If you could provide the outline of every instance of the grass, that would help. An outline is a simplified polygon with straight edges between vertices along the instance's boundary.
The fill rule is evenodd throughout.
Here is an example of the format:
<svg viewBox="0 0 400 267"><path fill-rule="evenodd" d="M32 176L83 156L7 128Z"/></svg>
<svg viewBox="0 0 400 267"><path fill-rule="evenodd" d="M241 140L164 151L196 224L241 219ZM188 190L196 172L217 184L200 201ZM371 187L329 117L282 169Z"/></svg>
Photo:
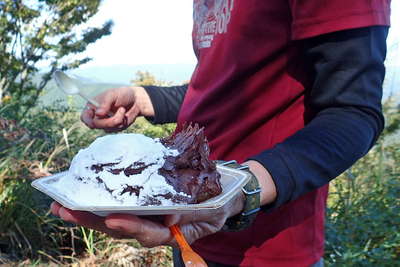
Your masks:
<svg viewBox="0 0 400 267"><path fill-rule="evenodd" d="M48 213L48 209L51 199L33 189L29 184L33 179L62 171L68 168L70 161L79 149L86 146L103 132L88 130L79 121L78 111L63 107L56 109L48 109L38 112L33 111L23 121L17 122L5 118L12 118L4 107L0 113L0 264L15 266L45 266L54 265L85 266L89 265L104 266L171 266L171 250L167 247L159 247L151 249L142 248L135 240L116 240L94 231L66 223ZM399 128L400 114L398 107L391 105L385 111L387 115L387 129L373 150L343 175L332 182L328 206L326 229L327 236L325 261L327 266L395 266L400 260L400 201L400 155L399 144L393 136ZM141 119L127 131L142 133L153 137L169 135L173 130L175 125L153 126Z"/></svg>

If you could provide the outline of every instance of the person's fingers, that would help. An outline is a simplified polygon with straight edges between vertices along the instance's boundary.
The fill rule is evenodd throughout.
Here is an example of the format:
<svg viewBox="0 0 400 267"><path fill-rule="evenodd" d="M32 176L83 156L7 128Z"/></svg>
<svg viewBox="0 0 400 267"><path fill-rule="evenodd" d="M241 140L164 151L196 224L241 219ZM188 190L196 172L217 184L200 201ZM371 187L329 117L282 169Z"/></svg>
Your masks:
<svg viewBox="0 0 400 267"><path fill-rule="evenodd" d="M112 214L105 219L105 223L108 228L121 232L133 237L145 247L152 247L161 245L170 244L173 238L168 228L157 222L145 219L140 218L136 216L125 214Z"/></svg>
<svg viewBox="0 0 400 267"><path fill-rule="evenodd" d="M127 126L131 125L136 119L140 112L139 107L138 108L137 104L134 104L126 113L125 115L127 119Z"/></svg>
<svg viewBox="0 0 400 267"><path fill-rule="evenodd" d="M65 208L55 201L50 204L50 209L53 215L57 216L66 221L86 227L99 231L103 232L115 238L126 238L130 237L125 234L115 230L107 228L104 222L104 218L87 212L73 211Z"/></svg>
<svg viewBox="0 0 400 267"><path fill-rule="evenodd" d="M200 222L180 223L181 218L178 216L173 215L171 216L166 216L164 224L169 227L173 225L178 224L180 228L182 233L185 237L186 241L190 244L197 240L198 239L213 233L217 232L220 228L217 227L212 224L209 223L204 221ZM172 244L177 241L171 241L170 244Z"/></svg>
<svg viewBox="0 0 400 267"><path fill-rule="evenodd" d="M220 227L208 222L202 222L180 223L184 220L188 220L187 215L169 215L165 216L164 225L160 223L162 219L143 218L132 215L124 214L112 214L105 218L93 214L89 212L77 211L70 210L62 206L56 202L51 203L51 212L55 215L66 221L76 224L99 231L103 232L115 238L134 238L144 246L149 247L164 245L177 246L176 241L170 231L169 226L179 223L182 232L190 244L200 238L218 231Z"/></svg>
<svg viewBox="0 0 400 267"><path fill-rule="evenodd" d="M107 128L103 129L105 132L110 133L120 132L120 131L124 130L129 127L128 120L126 116L127 115L125 115L122 123L118 125L115 127L111 128Z"/></svg>
<svg viewBox="0 0 400 267"><path fill-rule="evenodd" d="M102 117L107 116L107 115L111 110L112 107L117 100L118 95L117 94L115 91L116 90L109 90L97 97L96 98L96 99L99 103L100 106L99 107L95 109L95 115L99 117Z"/></svg>
<svg viewBox="0 0 400 267"><path fill-rule="evenodd" d="M211 210L195 210L189 213L187 213L179 215L166 215L164 223L166 226L170 226L174 224L186 224L194 222L209 222L207 223L218 225L222 223L223 224L227 218L227 213L222 209L224 208L217 208L219 209Z"/></svg>
<svg viewBox="0 0 400 267"><path fill-rule="evenodd" d="M54 201L53 201L50 206L50 210L53 215L58 216L59 216L59 210L61 207L62 206L58 203Z"/></svg>
<svg viewBox="0 0 400 267"><path fill-rule="evenodd" d="M190 244L199 239L203 237L211 234L217 232L215 231L219 230L210 225L206 222L199 222L195 223L192 223L180 225L180 228L182 233L185 237L186 241Z"/></svg>
<svg viewBox="0 0 400 267"><path fill-rule="evenodd" d="M171 215L166 215L164 218L164 225L168 227L170 227L171 226L179 223L181 219L181 215L177 214L173 214Z"/></svg>
<svg viewBox="0 0 400 267"><path fill-rule="evenodd" d="M105 225L104 220L105 218L94 214L89 212L79 211L73 211L61 206L58 211L58 216L65 221L73 223L82 226L99 231L103 232L114 237L123 238L124 234L109 228Z"/></svg>
<svg viewBox="0 0 400 267"><path fill-rule="evenodd" d="M87 105L83 111L82 110L81 117L81 121L85 124L90 128L93 129L94 127L93 123L94 113L95 115L94 109L93 109L88 106Z"/></svg>
<svg viewBox="0 0 400 267"><path fill-rule="evenodd" d="M80 220L76 218L75 217L73 213L75 213L74 212L70 210L63 207L60 207L58 211L58 213L59 217L65 221L70 222L76 224Z"/></svg>
<svg viewBox="0 0 400 267"><path fill-rule="evenodd" d="M104 220L104 218L96 215L92 213L83 211L77 211L71 210L61 206L58 213L59 213L60 218L61 218L66 221L77 224L93 228L98 228L97 225L101 224Z"/></svg>
<svg viewBox="0 0 400 267"><path fill-rule="evenodd" d="M95 128L104 129L109 129L116 128L120 125L123 125L125 117L125 109L124 107L120 107L115 113L112 117L108 117L104 118L94 117L93 120L93 124Z"/></svg>

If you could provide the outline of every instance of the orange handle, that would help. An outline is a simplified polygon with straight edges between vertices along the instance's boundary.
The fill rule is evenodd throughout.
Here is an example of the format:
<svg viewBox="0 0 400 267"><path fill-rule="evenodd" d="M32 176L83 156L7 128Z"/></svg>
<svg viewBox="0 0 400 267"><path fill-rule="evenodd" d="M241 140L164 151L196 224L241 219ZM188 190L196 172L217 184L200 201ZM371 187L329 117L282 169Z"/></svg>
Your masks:
<svg viewBox="0 0 400 267"><path fill-rule="evenodd" d="M171 226L170 229L170 230L174 236L181 250L188 249L192 250L191 249L190 245L187 242L185 238L180 230L179 226L175 224L176 225Z"/></svg>
<svg viewBox="0 0 400 267"><path fill-rule="evenodd" d="M180 248L183 261L186 267L207 267L207 265L205 261L196 253L195 253L187 242L185 238L180 230L179 226L175 224L169 228L171 232L174 236Z"/></svg>

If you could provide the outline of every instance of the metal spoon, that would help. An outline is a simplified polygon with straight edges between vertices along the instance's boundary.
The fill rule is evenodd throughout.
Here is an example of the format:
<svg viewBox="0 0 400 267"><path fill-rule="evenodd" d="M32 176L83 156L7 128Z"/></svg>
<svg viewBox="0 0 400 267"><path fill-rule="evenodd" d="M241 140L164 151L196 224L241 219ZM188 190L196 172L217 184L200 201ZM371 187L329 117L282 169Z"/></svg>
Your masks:
<svg viewBox="0 0 400 267"><path fill-rule="evenodd" d="M179 226L175 224L175 225L169 227L171 232L174 236L180 248L183 261L186 267L207 267L207 265L205 261L195 252L192 249L188 243L180 230Z"/></svg>
<svg viewBox="0 0 400 267"><path fill-rule="evenodd" d="M53 77L58 87L65 93L69 95L74 95L76 94L81 96L82 97L97 108L98 106L99 108L99 103L87 95L80 91L78 84L78 82L61 71L56 71L54 72Z"/></svg>

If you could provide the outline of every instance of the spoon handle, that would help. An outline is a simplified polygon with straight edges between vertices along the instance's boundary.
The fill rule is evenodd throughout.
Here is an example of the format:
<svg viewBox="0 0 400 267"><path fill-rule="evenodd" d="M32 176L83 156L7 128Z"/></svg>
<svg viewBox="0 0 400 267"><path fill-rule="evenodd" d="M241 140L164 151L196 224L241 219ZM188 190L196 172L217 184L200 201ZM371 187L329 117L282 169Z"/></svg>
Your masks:
<svg viewBox="0 0 400 267"><path fill-rule="evenodd" d="M88 96L82 92L77 93L83 98L93 105L97 108L100 106L98 102L92 98Z"/></svg>
<svg viewBox="0 0 400 267"><path fill-rule="evenodd" d="M171 232L174 236L180 248L183 261L186 267L207 267L207 265L205 261L201 258L202 257L195 252L194 252L188 243L180 230L179 226L175 224L169 228Z"/></svg>
<svg viewBox="0 0 400 267"><path fill-rule="evenodd" d="M191 249L189 244L187 242L179 228L179 226L175 224L176 225L171 226L170 229L170 230L174 236L181 250L189 248L190 249Z"/></svg>
<svg viewBox="0 0 400 267"><path fill-rule="evenodd" d="M98 102L92 98L81 92L77 93L83 98L89 102L89 103L93 105L97 108L101 105ZM114 114L113 112L109 111L107 113L108 117L112 117Z"/></svg>

